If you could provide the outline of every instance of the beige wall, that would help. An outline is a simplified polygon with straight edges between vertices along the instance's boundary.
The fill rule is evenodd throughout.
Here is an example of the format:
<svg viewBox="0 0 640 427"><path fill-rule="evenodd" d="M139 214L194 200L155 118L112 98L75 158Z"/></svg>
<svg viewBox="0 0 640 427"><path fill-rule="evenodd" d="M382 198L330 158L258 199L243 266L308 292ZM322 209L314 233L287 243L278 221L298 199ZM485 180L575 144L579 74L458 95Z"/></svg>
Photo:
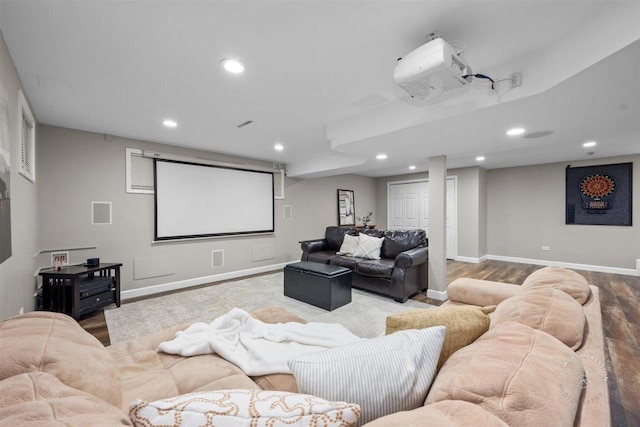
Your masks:
<svg viewBox="0 0 640 427"><path fill-rule="evenodd" d="M109 141L99 134L45 125L40 125L39 173L41 178L39 185L41 247L51 249L59 249L96 246L94 250L72 250L69 257L72 263L82 262L88 257L98 257L105 262L122 262L123 290L132 290L154 285L183 281L272 265L299 259L301 253L299 240L323 237L325 226L337 224L337 188L354 190L356 215L374 207L375 187L373 178L349 175L309 180L285 179L285 200L276 200L276 235L222 238L153 244L154 209L152 195L125 193L125 148L138 148L241 164L249 163L272 166L268 163L141 141L116 137ZM91 201L112 201L113 225L91 225ZM224 250L224 266L213 268L211 262L211 250ZM136 265L139 273L144 269L166 274L161 277L134 279ZM272 253L272 258L252 261L254 251ZM283 205L292 206L292 220L283 220ZM39 257L40 265L48 265L50 259L48 253Z"/></svg>
<svg viewBox="0 0 640 427"><path fill-rule="evenodd" d="M18 173L19 154L18 135L18 90L22 89L22 85L3 37L0 32L0 96L6 97L8 104L8 133L10 141L11 160L10 188L12 248L12 256L0 264L0 321L17 314L22 307L26 311L33 310L35 305L34 299L36 262L33 255L38 251L37 195L36 185L27 180ZM36 132L36 144L38 144L38 136ZM41 178L36 175L38 182Z"/></svg>
<svg viewBox="0 0 640 427"><path fill-rule="evenodd" d="M633 227L582 225L565 225L565 169L568 162L513 168L489 170L487 174L487 252L492 255L632 269L636 270L636 260L640 258L640 226L639 222L640 202L640 155L569 162L573 167L615 163L633 162ZM542 245L550 247L551 251L542 251Z"/></svg>

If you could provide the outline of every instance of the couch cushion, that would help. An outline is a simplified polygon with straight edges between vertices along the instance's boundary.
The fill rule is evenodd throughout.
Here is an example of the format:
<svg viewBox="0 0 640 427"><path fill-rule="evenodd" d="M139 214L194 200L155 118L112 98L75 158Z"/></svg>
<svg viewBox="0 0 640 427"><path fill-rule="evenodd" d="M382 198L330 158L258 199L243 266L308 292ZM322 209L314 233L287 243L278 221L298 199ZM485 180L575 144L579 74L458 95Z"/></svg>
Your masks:
<svg viewBox="0 0 640 427"><path fill-rule="evenodd" d="M117 366L107 350L97 339L87 332L73 319L65 314L48 312L30 312L10 319L0 324L0 344L2 360L0 367L0 380L23 373L40 371L49 373L68 386L87 392L116 406L121 405L121 384Z"/></svg>
<svg viewBox="0 0 640 427"><path fill-rule="evenodd" d="M308 256L307 261L320 263L327 264L330 262L330 259L336 256L336 252L331 250L329 251L324 251L312 252L308 254Z"/></svg>
<svg viewBox="0 0 640 427"><path fill-rule="evenodd" d="M536 288L510 298L500 303L492 317L492 327L512 320L546 332L555 337L574 350L578 349L582 345L586 321L583 307L569 295L562 291L552 288Z"/></svg>
<svg viewBox="0 0 640 427"><path fill-rule="evenodd" d="M380 250L383 243L384 238L380 238L368 236L362 233L359 237L358 245L355 250L353 256L356 257L368 259L380 259Z"/></svg>
<svg viewBox="0 0 640 427"><path fill-rule="evenodd" d="M88 393L70 387L64 384L54 376L44 372L32 372L15 375L0 382L0 425L28 427L33 426L64 426L75 427L98 426L131 426L127 415L118 408Z"/></svg>
<svg viewBox="0 0 640 427"><path fill-rule="evenodd" d="M299 391L318 396L328 400L346 401L359 404L362 410L361 422L365 423L376 418L399 411L417 408L422 405L434 375L444 335L444 327L435 327L418 331L414 330L401 331L395 334L362 341L311 354L300 356L289 361L288 365L295 376Z"/></svg>
<svg viewBox="0 0 640 427"><path fill-rule="evenodd" d="M128 411L129 404L136 399L151 401L197 391L205 391L240 388L245 389L259 389L259 387L235 365L214 354L185 357L155 351L161 342L171 340L178 331L186 329L189 325L185 324L170 328L139 338L134 341L115 344L107 348L119 366L123 387L123 396L122 409Z"/></svg>
<svg viewBox="0 0 640 427"><path fill-rule="evenodd" d="M343 267L347 268L353 271L356 269L356 265L363 260L360 258L355 258L351 256L342 256L338 255L331 258L329 263L332 265Z"/></svg>
<svg viewBox="0 0 640 427"><path fill-rule="evenodd" d="M478 406L465 401L455 400L446 400L418 408L411 411L403 411L383 417L366 424L366 427L416 427L420 426L431 427L448 427L471 426L494 427L509 427L507 424L497 417Z"/></svg>
<svg viewBox="0 0 640 427"><path fill-rule="evenodd" d="M355 427L360 413L358 405L342 402L330 402L314 396L274 391L238 390L223 390L221 391L193 393L149 403L138 399L131 405L130 416L135 426L145 427L156 426L245 426L266 427L271 426L316 427L320 425L327 427Z"/></svg>
<svg viewBox="0 0 640 427"><path fill-rule="evenodd" d="M509 298L521 292L521 286L510 284L485 280L466 278L457 278L447 286L447 295L449 298L449 302L468 304L479 306L487 306L496 305Z"/></svg>
<svg viewBox="0 0 640 427"><path fill-rule="evenodd" d="M400 253L419 246L426 246L426 234L424 230L420 229L416 229L414 230L386 230L384 233L384 241L381 250L381 257L393 259Z"/></svg>
<svg viewBox="0 0 640 427"><path fill-rule="evenodd" d="M357 263L356 270L357 273L363 275L373 277L388 278L390 279L393 271L394 265L394 261L389 259L381 259L377 260L371 260L361 261Z"/></svg>
<svg viewBox="0 0 640 427"><path fill-rule="evenodd" d="M587 280L580 274L568 269L560 267L545 267L534 272L527 277L522 285L522 290L527 290L552 287L565 292L571 296L582 305L586 302L591 292Z"/></svg>
<svg viewBox="0 0 640 427"><path fill-rule="evenodd" d="M581 383L585 371L574 352L555 338L544 332L516 322L508 322L491 329L472 344L454 353L443 366L433 384L425 403L429 404L444 400L464 400L478 405L497 416L510 425L523 427L556 426L573 426L582 390Z"/></svg>
<svg viewBox="0 0 640 427"><path fill-rule="evenodd" d="M343 242L344 236L346 234L357 235L357 231L354 228L348 227L330 226L325 229L325 239L327 242L327 247L335 252L339 250Z"/></svg>
<svg viewBox="0 0 640 427"><path fill-rule="evenodd" d="M446 326L446 333L437 368L440 369L446 360L456 351L472 343L490 328L490 319L488 314L494 310L495 306L483 308L471 306L446 306L427 309L420 309L389 315L386 319L386 334L391 334L400 330L415 329L422 329L434 326Z"/></svg>

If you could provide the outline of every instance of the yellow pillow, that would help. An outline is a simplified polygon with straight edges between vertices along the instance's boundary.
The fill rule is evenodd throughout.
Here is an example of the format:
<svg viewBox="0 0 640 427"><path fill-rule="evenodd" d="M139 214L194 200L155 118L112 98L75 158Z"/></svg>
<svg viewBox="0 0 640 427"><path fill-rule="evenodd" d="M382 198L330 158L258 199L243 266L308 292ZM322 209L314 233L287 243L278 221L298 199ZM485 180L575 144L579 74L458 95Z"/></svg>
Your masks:
<svg viewBox="0 0 640 427"><path fill-rule="evenodd" d="M437 367L437 370L441 367L451 354L472 343L489 329L490 321L488 314L495 310L495 306L482 307L472 306L446 306L429 309L421 309L390 315L386 319L386 335L399 331L410 329L423 329L435 326L446 326L446 333Z"/></svg>

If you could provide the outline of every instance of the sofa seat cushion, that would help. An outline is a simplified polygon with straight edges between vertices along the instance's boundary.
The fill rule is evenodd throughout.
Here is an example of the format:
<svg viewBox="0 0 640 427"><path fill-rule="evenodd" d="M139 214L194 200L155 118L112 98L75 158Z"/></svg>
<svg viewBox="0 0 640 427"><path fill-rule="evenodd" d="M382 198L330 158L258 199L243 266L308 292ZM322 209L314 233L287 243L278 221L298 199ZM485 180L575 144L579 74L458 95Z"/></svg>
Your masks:
<svg viewBox="0 0 640 427"><path fill-rule="evenodd" d="M310 252L308 255L307 261L320 263L325 264L329 264L331 258L336 257L336 252L332 250L325 250L327 251Z"/></svg>
<svg viewBox="0 0 640 427"><path fill-rule="evenodd" d="M583 276L576 272L562 267L546 267L535 271L526 278L521 287L524 290L530 290L540 288L546 288L551 287L565 292L574 298L579 304L584 305L588 298L591 292L587 281Z"/></svg>
<svg viewBox="0 0 640 427"><path fill-rule="evenodd" d="M491 329L472 344L454 353L443 366L435 380L426 400L430 404L445 400L463 400L479 405L510 425L522 427L557 426L573 426L582 392L581 383L584 373L582 364L573 351L549 334L516 322L508 322Z"/></svg>
<svg viewBox="0 0 640 427"><path fill-rule="evenodd" d="M445 337L437 367L439 370L447 359L458 350L472 343L490 328L490 319L488 314L494 310L495 306L483 308L471 306L446 306L427 309L420 309L389 315L386 319L386 335L402 330L413 329L422 329L434 326L446 326Z"/></svg>
<svg viewBox="0 0 640 427"><path fill-rule="evenodd" d="M546 332L555 337L575 351L582 345L586 320L583 307L574 299L564 292L554 288L535 288L510 298L498 305L496 310L492 317L492 328L500 324L510 321L515 321Z"/></svg>
<svg viewBox="0 0 640 427"><path fill-rule="evenodd" d="M355 258L351 256L343 256L339 255L331 258L329 263L332 265L343 267L347 268L355 272L356 266L360 262L364 260L360 258Z"/></svg>
<svg viewBox="0 0 640 427"><path fill-rule="evenodd" d="M380 259L378 260L363 260L357 263L356 270L357 273L362 275L371 277L388 278L390 279L393 271L394 265L394 261L387 259Z"/></svg>
<svg viewBox="0 0 640 427"><path fill-rule="evenodd" d="M426 246L426 234L424 230L420 229L416 229L414 230L386 230L384 233L384 241L381 250L381 257L393 259L402 252L421 246Z"/></svg>
<svg viewBox="0 0 640 427"><path fill-rule="evenodd" d="M63 313L41 312L29 312L0 323L0 345L2 361L0 365L0 380L23 373L42 371L49 373L57 378L63 383L73 388L84 391L118 407L121 403L121 384L117 365L107 350L97 339L87 332L72 318Z"/></svg>
<svg viewBox="0 0 640 427"><path fill-rule="evenodd" d="M88 393L70 387L64 384L54 376L44 372L32 372L15 375L0 382L0 426L62 426L75 427L98 426L131 426L127 415L118 408Z"/></svg>
<svg viewBox="0 0 640 427"><path fill-rule="evenodd" d="M219 391L193 393L153 402L138 400L131 404L130 417L136 427L169 426L279 426L317 427L321 425L325 427L355 427L360 414L360 409L357 405L344 402L331 402L311 395L259 390L223 390Z"/></svg>
<svg viewBox="0 0 640 427"><path fill-rule="evenodd" d="M366 427L399 427L401 426L412 427L424 426L439 427L479 426L486 427L509 427L504 421L483 409L479 406L460 400L446 400L409 411L403 411L383 417L366 424Z"/></svg>
<svg viewBox="0 0 640 427"><path fill-rule="evenodd" d="M108 349L120 368L123 390L122 409L128 411L129 404L136 399L152 401L197 391L204 391L239 388L246 389L259 389L259 387L235 365L214 354L185 357L155 351L161 342L171 340L177 331L185 329L190 325L186 324L163 330L130 342L125 342L112 345Z"/></svg>

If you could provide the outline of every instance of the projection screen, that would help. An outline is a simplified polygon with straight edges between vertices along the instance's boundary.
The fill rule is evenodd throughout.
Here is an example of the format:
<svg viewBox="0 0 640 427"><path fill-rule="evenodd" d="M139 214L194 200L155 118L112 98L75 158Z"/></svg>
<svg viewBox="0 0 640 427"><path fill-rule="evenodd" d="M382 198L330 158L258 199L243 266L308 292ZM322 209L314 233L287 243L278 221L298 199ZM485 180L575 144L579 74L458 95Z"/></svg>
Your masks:
<svg viewBox="0 0 640 427"><path fill-rule="evenodd" d="M155 159L154 164L155 188L155 240L159 241L274 232L274 202L273 173L161 159Z"/></svg>

